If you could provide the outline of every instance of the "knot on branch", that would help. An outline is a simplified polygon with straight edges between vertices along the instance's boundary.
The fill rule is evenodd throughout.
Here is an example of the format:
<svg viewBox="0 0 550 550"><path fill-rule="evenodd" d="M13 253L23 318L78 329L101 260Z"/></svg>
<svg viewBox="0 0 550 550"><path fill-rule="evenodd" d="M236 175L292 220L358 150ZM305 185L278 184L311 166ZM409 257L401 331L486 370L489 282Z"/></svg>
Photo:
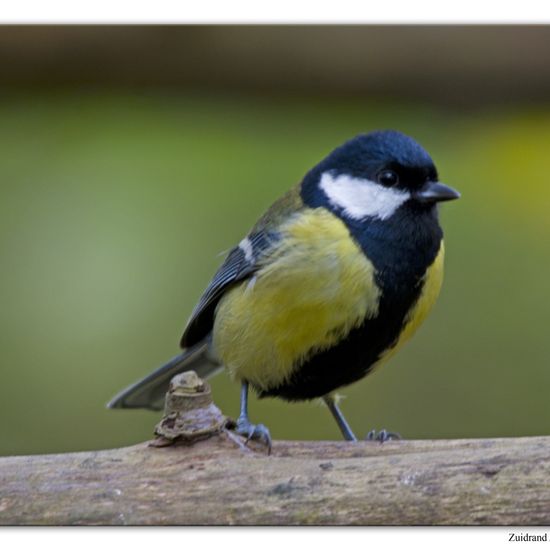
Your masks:
<svg viewBox="0 0 550 550"><path fill-rule="evenodd" d="M200 439L204 439L218 434L226 427L228 420L213 402L211 391L209 384L201 379L194 371L187 371L172 378L165 400L164 416L155 428L156 439L152 442L150 446L161 447L170 445L178 441L184 441L190 443Z"/></svg>

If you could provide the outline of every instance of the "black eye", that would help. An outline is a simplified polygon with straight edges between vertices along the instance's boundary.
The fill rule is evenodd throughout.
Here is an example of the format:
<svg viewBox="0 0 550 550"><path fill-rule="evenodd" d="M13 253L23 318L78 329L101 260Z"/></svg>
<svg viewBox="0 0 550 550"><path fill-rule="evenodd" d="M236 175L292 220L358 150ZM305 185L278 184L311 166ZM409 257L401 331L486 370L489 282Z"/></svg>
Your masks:
<svg viewBox="0 0 550 550"><path fill-rule="evenodd" d="M394 185L398 183L399 179L397 173L391 170L383 170L379 172L377 178L379 183L385 186L389 187Z"/></svg>

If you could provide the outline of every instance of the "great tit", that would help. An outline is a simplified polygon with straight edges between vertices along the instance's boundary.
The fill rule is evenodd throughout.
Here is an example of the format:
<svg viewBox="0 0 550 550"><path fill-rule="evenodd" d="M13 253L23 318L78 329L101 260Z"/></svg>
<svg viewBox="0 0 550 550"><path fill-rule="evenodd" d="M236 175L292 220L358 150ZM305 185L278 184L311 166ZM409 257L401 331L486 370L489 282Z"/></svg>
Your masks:
<svg viewBox="0 0 550 550"><path fill-rule="evenodd" d="M433 306L442 285L444 248L437 203L458 198L460 193L438 181L438 175L431 157L415 140L397 131L388 130L359 135L337 148L306 174L302 181L270 207L240 243L228 253L191 315L181 339L182 353L144 378L121 392L107 405L112 408L132 408L161 409L169 381L176 374L190 369L207 378L224 366L241 385L241 407L235 432L271 445L270 433L264 425L251 423L248 416L248 387L252 387L260 397L271 396L293 401L323 398L346 440L357 440L337 405L333 392L366 376L387 359L413 334ZM384 430L378 435L371 431L368 437L383 440L393 436Z"/></svg>

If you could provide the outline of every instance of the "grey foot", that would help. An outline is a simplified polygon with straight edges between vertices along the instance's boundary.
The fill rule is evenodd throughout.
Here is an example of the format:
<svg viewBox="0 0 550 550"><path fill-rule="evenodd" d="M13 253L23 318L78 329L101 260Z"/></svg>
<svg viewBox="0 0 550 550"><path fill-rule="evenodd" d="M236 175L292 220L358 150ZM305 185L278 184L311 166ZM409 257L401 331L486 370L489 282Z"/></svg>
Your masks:
<svg viewBox="0 0 550 550"><path fill-rule="evenodd" d="M251 440L258 441L266 445L268 454L271 454L272 442L269 430L264 424L252 424L248 418L239 417L237 420L234 430L236 434L246 437L246 444Z"/></svg>
<svg viewBox="0 0 550 550"><path fill-rule="evenodd" d="M390 432L384 429L377 433L376 430L372 430L366 435L366 440L371 441L378 441L381 443L392 440L398 440L402 439L400 434L394 432Z"/></svg>

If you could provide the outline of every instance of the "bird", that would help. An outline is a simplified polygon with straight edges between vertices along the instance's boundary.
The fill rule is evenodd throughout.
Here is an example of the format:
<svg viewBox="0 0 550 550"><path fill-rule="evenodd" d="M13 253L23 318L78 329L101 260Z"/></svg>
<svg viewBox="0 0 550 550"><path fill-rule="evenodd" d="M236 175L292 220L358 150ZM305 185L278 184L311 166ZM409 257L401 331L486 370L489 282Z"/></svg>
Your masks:
<svg viewBox="0 0 550 550"><path fill-rule="evenodd" d="M142 408L160 411L170 379L181 371L194 370L204 379L226 368L232 379L240 383L240 412L233 429L248 440L259 440L271 450L271 434L264 424L252 424L247 408L250 387L260 398L275 397L288 401L323 400L347 441L358 441L340 408L336 391L360 380L389 359L425 319L437 298L443 281L444 241L438 217L438 203L460 198L459 192L440 181L432 157L416 140L396 130L379 130L358 135L333 150L266 211L243 239L228 254L191 313L180 342L181 353L150 374L122 391L106 405L110 408ZM384 441L400 437L394 432L370 430L366 438Z"/></svg>

